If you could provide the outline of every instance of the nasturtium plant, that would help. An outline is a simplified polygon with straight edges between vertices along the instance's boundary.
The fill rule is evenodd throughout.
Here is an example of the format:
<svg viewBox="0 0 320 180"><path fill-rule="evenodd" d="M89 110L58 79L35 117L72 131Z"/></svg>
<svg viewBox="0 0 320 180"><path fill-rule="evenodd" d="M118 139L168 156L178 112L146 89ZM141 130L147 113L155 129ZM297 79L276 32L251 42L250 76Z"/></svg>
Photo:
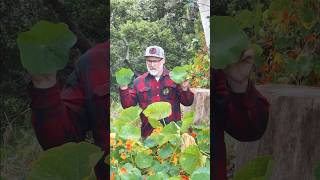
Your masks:
<svg viewBox="0 0 320 180"><path fill-rule="evenodd" d="M94 176L94 168L98 161L102 158L103 152L100 148L92 144L84 142L79 143L75 143L71 142L57 147L52 148L48 150L41 152L39 158L33 162L31 169L27 176L27 179L34 180L53 179L66 180L91 179L90 177Z"/></svg>
<svg viewBox="0 0 320 180"><path fill-rule="evenodd" d="M191 178L193 180L209 180L210 178L210 169L207 167L202 167L197 169L192 173Z"/></svg>
<svg viewBox="0 0 320 180"><path fill-rule="evenodd" d="M194 112L187 112L183 117L182 121L182 125L180 131L183 132L187 132L188 128L192 125L194 118Z"/></svg>
<svg viewBox="0 0 320 180"><path fill-rule="evenodd" d="M143 112L144 114L147 118L156 119L158 120L166 118L170 116L172 112L171 111L171 104L167 102L157 102L150 104Z"/></svg>
<svg viewBox="0 0 320 180"><path fill-rule="evenodd" d="M192 145L192 146L187 147L182 153L180 158L179 161L183 170L185 170L187 173L192 174L194 170L195 170L200 167L201 167L203 159L199 149L196 145Z"/></svg>
<svg viewBox="0 0 320 180"><path fill-rule="evenodd" d="M121 68L120 70L116 72L116 79L117 83L121 86L124 86L129 85L132 80L132 79L134 75L134 72L133 74L132 70L125 68Z"/></svg>
<svg viewBox="0 0 320 180"><path fill-rule="evenodd" d="M269 179L272 173L273 168L274 164L274 161L271 155L263 155L265 156L260 156L250 161L244 166L237 171L236 171L234 176L234 180L241 180L260 179Z"/></svg>
<svg viewBox="0 0 320 180"><path fill-rule="evenodd" d="M320 162L316 168L315 167L314 173L316 180L320 180Z"/></svg>
<svg viewBox="0 0 320 180"><path fill-rule="evenodd" d="M153 160L151 156L141 152L142 153L138 153L136 157L135 161L138 167L143 169L146 168L150 167L152 164Z"/></svg>
<svg viewBox="0 0 320 180"><path fill-rule="evenodd" d="M131 107L124 109L120 114L119 120L120 119L124 121L130 122L131 121L136 121L140 116L141 111L142 113L142 109L138 106L131 106Z"/></svg>
<svg viewBox="0 0 320 180"><path fill-rule="evenodd" d="M247 36L243 30L239 26L233 18L228 16L213 16L212 19L213 28L212 32L213 42L212 46L213 48L213 60L212 64L214 68L218 69L222 69L233 63L237 62L239 59L241 54L244 50L248 48L249 44L249 40Z"/></svg>
<svg viewBox="0 0 320 180"><path fill-rule="evenodd" d="M183 66L176 66L169 74L170 78L176 83L179 84L183 83L186 79L188 74L188 69L191 68L187 65Z"/></svg>
<svg viewBox="0 0 320 180"><path fill-rule="evenodd" d="M76 42L77 38L74 33L70 31L67 25L63 23L57 23L57 24L42 20L31 27L29 31L19 33L18 36L17 42L20 52L21 62L24 68L26 68L29 73L37 74L52 73L64 68L67 63L69 59L69 53L70 49Z"/></svg>
<svg viewBox="0 0 320 180"><path fill-rule="evenodd" d="M190 132L189 138L194 143L183 143L183 135L188 133L183 134L180 130L182 125L186 130L189 126L194 127L192 123L193 113L186 113L182 121L186 120L186 124L173 121L167 124L163 124L153 129L151 135L146 138L142 138L136 134L134 129L141 129L132 124L138 116L139 109L136 107L129 107L132 109L120 111L120 116L116 117L111 123L113 127L116 123L116 127L111 128L110 139L110 156L106 161L110 166L110 179L149 179L154 180L161 179L190 179L192 175L196 178L204 177L202 180L207 179L206 170L198 169L202 167L210 168L208 161L211 152L203 151L198 147L198 143L209 142L209 132L201 134L203 127L206 132L207 126L200 127L196 127L197 132ZM171 107L170 103L164 102L157 102L149 105L148 116L153 118L162 120L155 120L155 122L161 122L165 118L171 113ZM123 118L124 114L129 118ZM199 133L200 141L198 138L197 133Z"/></svg>

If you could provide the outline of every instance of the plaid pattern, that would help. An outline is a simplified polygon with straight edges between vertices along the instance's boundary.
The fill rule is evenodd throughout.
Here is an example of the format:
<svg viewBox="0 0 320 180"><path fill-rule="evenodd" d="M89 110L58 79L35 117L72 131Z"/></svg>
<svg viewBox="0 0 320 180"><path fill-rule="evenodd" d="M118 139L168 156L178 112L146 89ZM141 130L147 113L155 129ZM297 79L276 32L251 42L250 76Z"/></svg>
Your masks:
<svg viewBox="0 0 320 180"><path fill-rule="evenodd" d="M190 106L193 102L194 94L188 89L187 91L183 91L181 87L173 82L170 78L168 70L164 68L164 72L158 82L154 77L147 72L135 79L133 84L133 88L129 88L125 90L120 90L120 98L123 108L127 108L131 106L139 105L143 110L150 104L161 101L169 102L172 107L172 113L169 117L165 119L166 124L172 121L177 121L181 120L181 114L180 103L186 106ZM141 131L143 137L147 137L151 134L153 129L146 118L142 112L140 116L142 121Z"/></svg>
<svg viewBox="0 0 320 180"><path fill-rule="evenodd" d="M70 76L64 88L60 89L59 84L47 89L37 89L30 84L29 91L32 100L31 104L32 114L32 122L39 142L43 149L47 149L71 141L75 142L84 141L87 131L92 131L94 139L94 143L99 146L105 151L105 155L109 153L109 139L107 135L109 131L109 126L107 126L107 120L109 117L109 67L108 63L109 53L109 43L102 43L91 49L81 57L73 72ZM100 160L95 169L98 179L106 180L109 172L107 165L103 162L104 158Z"/></svg>
<svg viewBox="0 0 320 180"><path fill-rule="evenodd" d="M226 132L239 141L253 141L259 139L263 134L267 126L269 108L269 104L265 97L262 96L250 82L246 93L238 94L232 93L226 82L227 82L226 77L222 70L217 70L213 69L211 72L213 79L211 84L213 95L213 104L214 110L211 119L213 119L213 123L211 123L212 134L211 141L211 145L213 145L213 150L211 149L213 156L213 161L211 161L211 167L213 167L213 179L218 180L226 180L226 149L224 139L224 130Z"/></svg>

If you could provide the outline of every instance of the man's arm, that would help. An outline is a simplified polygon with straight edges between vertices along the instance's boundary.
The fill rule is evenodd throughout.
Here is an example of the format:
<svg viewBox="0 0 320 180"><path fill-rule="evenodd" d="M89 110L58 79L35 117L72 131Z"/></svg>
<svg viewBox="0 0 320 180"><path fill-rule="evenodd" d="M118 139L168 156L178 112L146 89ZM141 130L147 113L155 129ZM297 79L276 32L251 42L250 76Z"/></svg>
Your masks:
<svg viewBox="0 0 320 180"><path fill-rule="evenodd" d="M180 86L179 84L177 88L178 90L181 104L185 106L191 106L193 102L194 98L194 93L190 90L188 81L183 82Z"/></svg>
<svg viewBox="0 0 320 180"><path fill-rule="evenodd" d="M71 76L70 81L66 84L71 83L61 91L60 86L57 82L51 87L41 86L43 88L35 87L36 82L31 83L29 89L29 93L31 97L32 121L35 131L38 140L43 149L47 149L56 146L72 141L80 141L84 139L84 133L80 134L79 129L76 124L76 120L79 121L79 116L86 116L83 110L84 104L84 92L79 79L79 70L77 67L75 71Z"/></svg>
<svg viewBox="0 0 320 180"><path fill-rule="evenodd" d="M267 126L269 110L269 104L265 98L257 91L253 84L249 84L245 93L234 93L228 85L226 76L222 70L217 70L214 74L215 78L214 91L215 94L214 105L216 108L217 124L225 129L225 131L235 138L241 141L251 141L259 139L263 134Z"/></svg>
<svg viewBox="0 0 320 180"><path fill-rule="evenodd" d="M123 87L120 87L119 90L121 104L123 108L127 108L132 106L136 106L138 102L137 97L137 93L135 89L136 88L130 88L127 86Z"/></svg>

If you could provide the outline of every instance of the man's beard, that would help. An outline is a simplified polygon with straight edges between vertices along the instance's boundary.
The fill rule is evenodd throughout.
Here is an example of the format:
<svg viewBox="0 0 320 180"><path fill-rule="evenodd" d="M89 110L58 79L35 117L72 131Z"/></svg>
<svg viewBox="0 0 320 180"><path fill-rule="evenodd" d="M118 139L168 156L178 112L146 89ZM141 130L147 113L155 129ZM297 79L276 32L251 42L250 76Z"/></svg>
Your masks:
<svg viewBox="0 0 320 180"><path fill-rule="evenodd" d="M147 65L148 72L153 76L154 76L158 75L159 71L154 69L150 69Z"/></svg>

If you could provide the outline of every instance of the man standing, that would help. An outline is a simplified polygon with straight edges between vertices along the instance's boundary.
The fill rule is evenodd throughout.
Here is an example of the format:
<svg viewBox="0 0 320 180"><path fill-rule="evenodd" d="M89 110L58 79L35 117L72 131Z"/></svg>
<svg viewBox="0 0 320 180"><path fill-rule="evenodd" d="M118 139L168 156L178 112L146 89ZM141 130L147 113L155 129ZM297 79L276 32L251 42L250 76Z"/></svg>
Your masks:
<svg viewBox="0 0 320 180"><path fill-rule="evenodd" d="M148 71L140 76L134 80L132 89L127 86L120 87L120 98L123 108L127 108L131 106L139 105L144 110L148 105L153 103L163 101L171 103L172 113L169 117L164 120L166 124L172 121L177 121L181 120L181 114L180 103L186 106L189 106L193 103L194 95L190 90L188 81L184 81L181 85L176 84L170 79L169 72L164 66L165 62L165 54L163 48L156 46L149 46L146 50L144 55L146 59L146 64ZM146 116L142 112L141 115L142 124L141 128L142 136L145 137L149 136L152 132L153 128L149 123Z"/></svg>
<svg viewBox="0 0 320 180"><path fill-rule="evenodd" d="M255 141L262 137L266 129L269 115L269 104L265 97L260 94L255 87L254 84L249 81L249 77L254 61L254 54L252 50L247 50L241 55L239 62L231 65L224 70L218 69L220 70L212 69L211 72L212 78L211 85L213 93L213 109L212 117L213 121L211 131L211 143L213 146L213 161L211 161L213 169L212 176L214 180L227 180L226 171L226 149L224 139L224 131L239 141Z"/></svg>
<svg viewBox="0 0 320 180"><path fill-rule="evenodd" d="M107 132L109 132L109 127L107 123L107 118L109 118L109 62L109 43L105 42L97 45L82 55L74 70L63 88L60 88L60 84L56 81L56 72L51 74L32 74L32 82L29 87L29 93L31 97L32 123L38 140L41 146L44 150L61 145L68 142L79 142L85 140L87 131L91 131L94 139L94 144L100 147L105 151L104 156L95 167L96 176L98 180L103 180L107 179L109 170L107 166L104 162L104 158L109 152L109 141Z"/></svg>

